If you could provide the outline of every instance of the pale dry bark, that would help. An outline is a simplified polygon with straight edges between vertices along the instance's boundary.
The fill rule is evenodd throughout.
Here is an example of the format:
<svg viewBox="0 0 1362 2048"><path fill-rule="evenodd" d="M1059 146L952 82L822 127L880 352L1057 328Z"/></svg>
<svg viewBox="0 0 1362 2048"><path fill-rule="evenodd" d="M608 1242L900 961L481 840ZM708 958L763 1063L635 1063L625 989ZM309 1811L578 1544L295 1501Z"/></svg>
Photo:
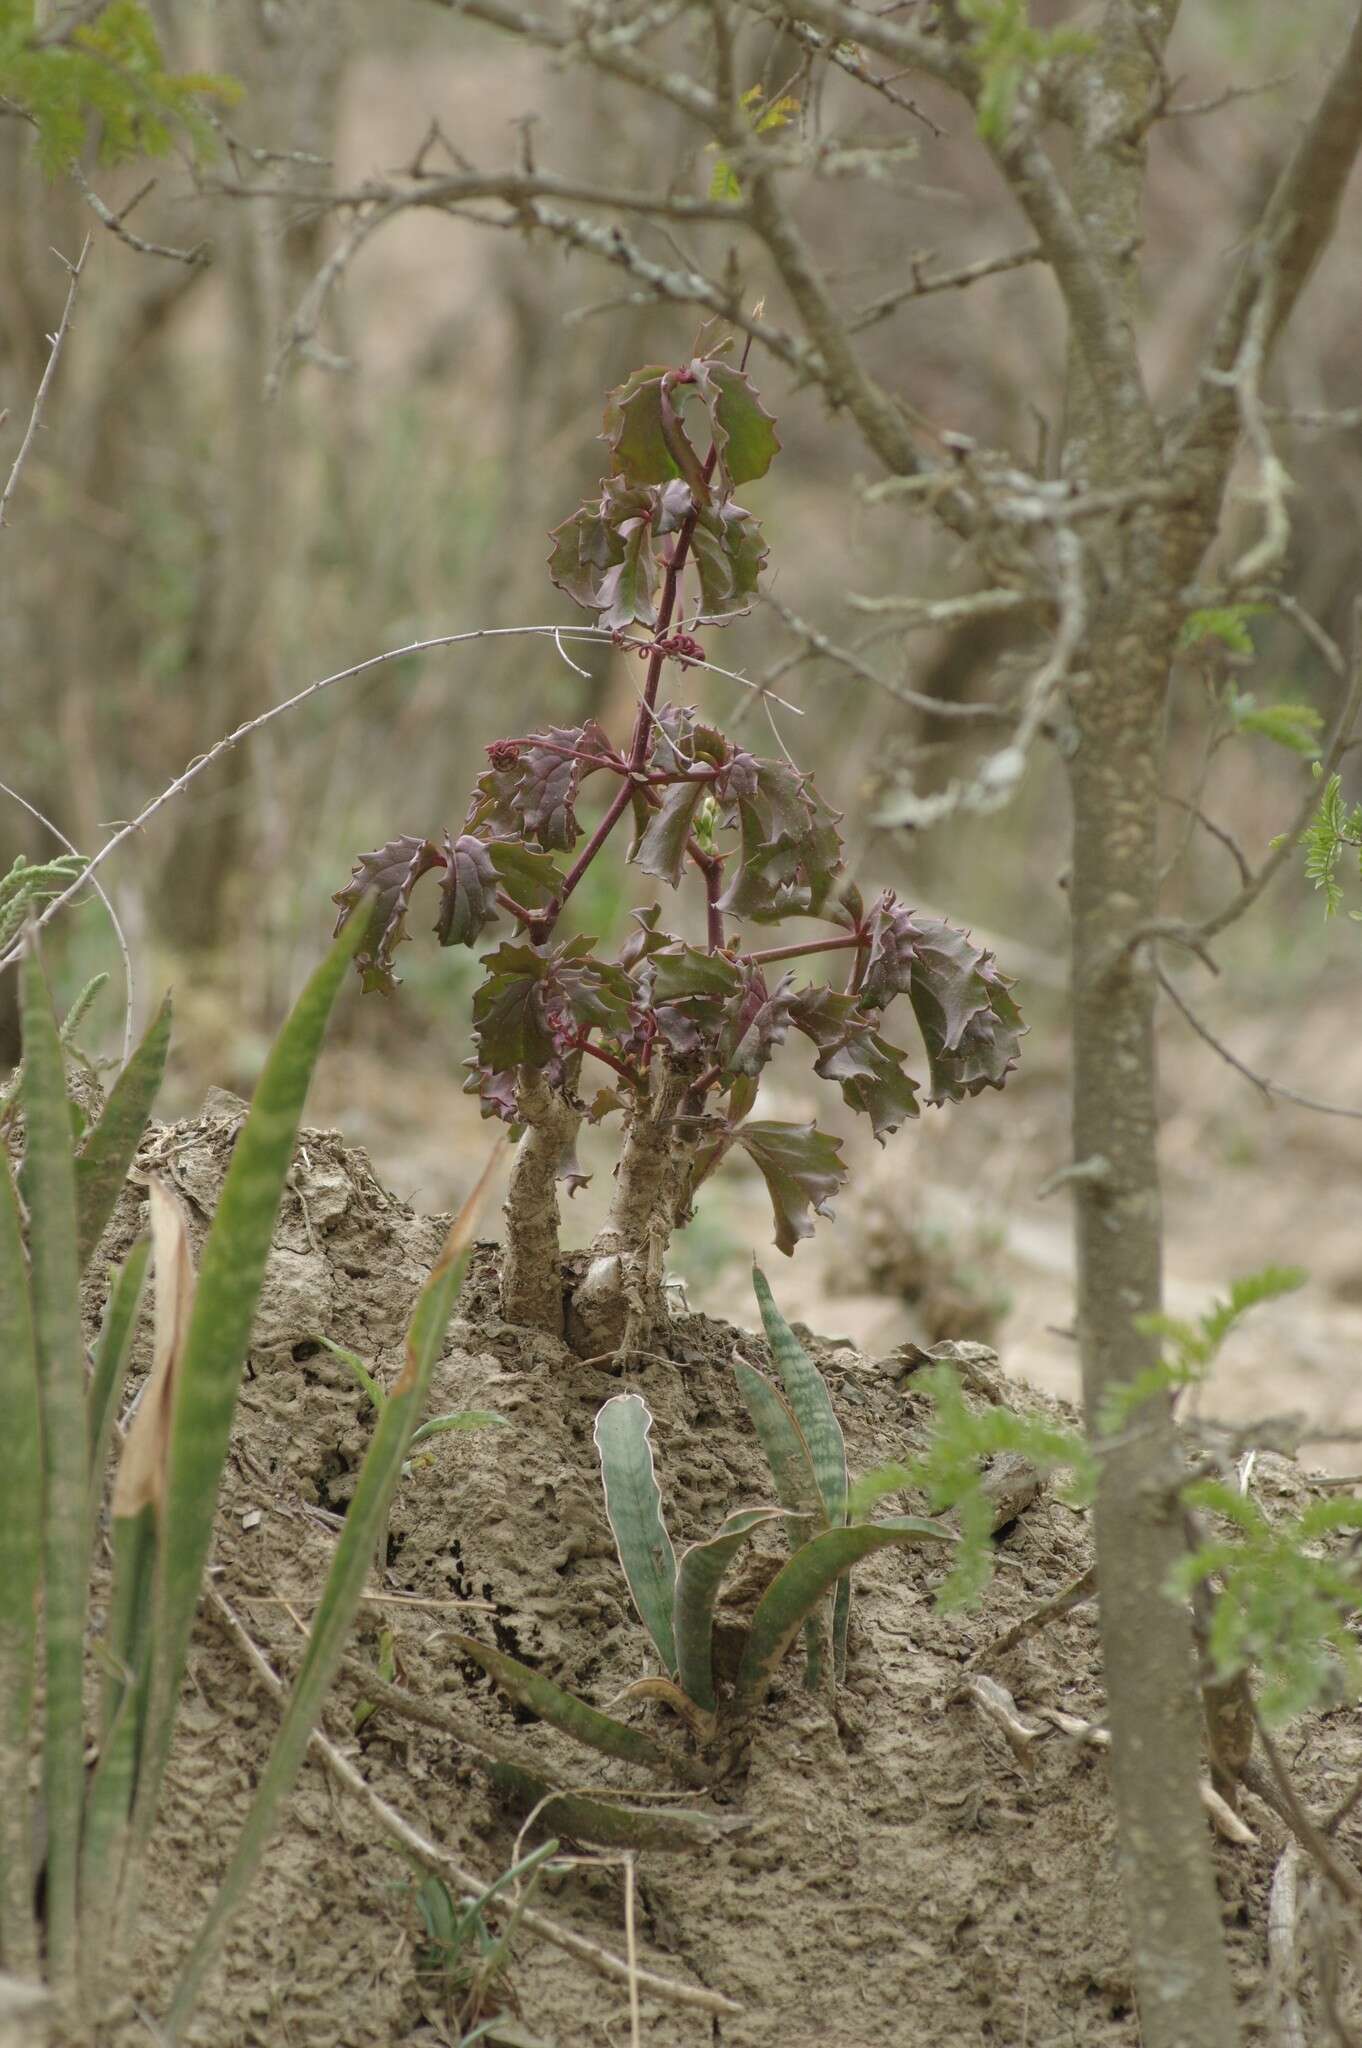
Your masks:
<svg viewBox="0 0 1362 2048"><path fill-rule="evenodd" d="M623 1347L648 1347L665 1324L664 1263L689 1162L688 1153L678 1144L676 1121L688 1084L663 1058L656 1058L648 1071L648 1088L631 1105L608 1220L593 1242L587 1271L573 1297L570 1333L575 1348L583 1355L594 1356Z"/></svg>
<svg viewBox="0 0 1362 2048"><path fill-rule="evenodd" d="M559 1242L558 1179L564 1155L570 1150L581 1122L581 1113L550 1088L542 1073L527 1067L519 1073L517 1108L526 1127L515 1154L504 1212L508 1228L502 1278L502 1307L506 1320L562 1336L564 1328L564 1289Z"/></svg>

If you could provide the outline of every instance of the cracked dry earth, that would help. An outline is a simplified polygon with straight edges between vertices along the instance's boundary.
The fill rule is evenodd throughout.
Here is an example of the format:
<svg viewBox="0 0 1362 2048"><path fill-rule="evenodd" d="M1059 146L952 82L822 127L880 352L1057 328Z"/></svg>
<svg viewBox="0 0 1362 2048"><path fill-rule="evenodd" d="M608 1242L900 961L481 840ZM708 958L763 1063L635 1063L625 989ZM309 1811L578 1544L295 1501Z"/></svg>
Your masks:
<svg viewBox="0 0 1362 2048"><path fill-rule="evenodd" d="M1094 1611L1082 1606L984 1665L1041 1735L1018 1755L968 1690L972 1658L1087 1567L1086 1520L1042 1491L999 1532L999 1572L981 1612L946 1617L932 1603L943 1565L932 1552L888 1551L857 1569L847 1685L835 1707L804 1692L792 1658L758 1720L744 1766L712 1796L687 1800L727 1823L703 1851L639 1853L633 1874L639 1963L666 1978L720 1992L742 2010L719 2016L644 1994L638 2038L661 2048L984 2048L1133 2048L1137 2040L1116 1884L1113 1827L1102 1752L1045 1721L1049 1708L1088 1722L1102 1713ZM470 1742L381 1706L354 1729L363 1682L345 1674L326 1712L326 1732L388 1804L489 1881L513 1859L520 1825L479 1766L476 1734L514 1742L561 1786L627 1786L622 1772L510 1709L448 1640L452 1629L478 1631L602 1705L649 1669L644 1632L629 1608L604 1514L590 1430L599 1404L626 1385L647 1396L667 1516L677 1543L711 1531L730 1508L768 1497L769 1479L728 1368L735 1349L764 1358L753 1334L694 1314L677 1319L670 1355L607 1373L499 1320L494 1250L477 1253L436 1377L431 1409L494 1408L512 1427L430 1439L405 1473L353 1647L371 1670L390 1628L401 1689L460 1717ZM221 1497L213 1585L280 1673L293 1671L373 1417L325 1335L393 1377L410 1308L442 1239L442 1222L400 1204L334 1132L304 1133L277 1232ZM194 2038L215 2048L393 2048L458 2041L439 1983L423 1971L412 1869L365 1805L309 1761L205 2001ZM227 1855L276 1726L277 1709L219 1625L204 1616L191 1653L183 1717L153 1862L135 1995L153 2014ZM521 1934L512 1975L525 2037L570 2048L630 2040L629 1996L579 1960ZM1266 1897L1285 1834L1273 1814L1245 1795L1251 1843L1216 1847L1225 1925L1252 2041L1273 2040L1278 1995L1266 1963ZM902 1359L876 1362L811 1340L843 1419L853 1473L920 1446L926 1405ZM240 1121L230 1112L152 1129L138 1163L179 1187L201 1242ZM580 1860L541 1884L535 1906L617 1954L624 1953L626 1870L583 1845ZM1285 1749L1316 1811L1339 1799L1362 1768L1358 1719L1344 1710L1293 1724ZM1298 1504L1306 1484L1288 1461L1264 1454L1257 1469L1264 1503ZM107 1258L119 1259L143 1224L134 1188L111 1225ZM990 1354L972 1353L971 1399L1000 1387ZM1057 1411L1051 1399L1010 1383L1013 1404ZM1362 1855L1362 1819L1355 1812L1338 1846ZM743 1574L723 1615L741 1620Z"/></svg>

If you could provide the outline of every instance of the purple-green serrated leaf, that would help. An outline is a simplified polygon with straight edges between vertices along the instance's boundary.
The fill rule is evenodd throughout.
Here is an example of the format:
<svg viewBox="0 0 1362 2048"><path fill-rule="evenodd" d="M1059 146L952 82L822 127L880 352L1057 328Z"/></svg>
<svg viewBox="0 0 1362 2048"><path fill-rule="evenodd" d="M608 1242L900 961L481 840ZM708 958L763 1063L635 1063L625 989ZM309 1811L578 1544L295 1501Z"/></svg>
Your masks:
<svg viewBox="0 0 1362 2048"><path fill-rule="evenodd" d="M554 544L547 564L552 582L584 609L600 610L599 592L603 576L623 559L624 545L616 527L599 503L585 503L568 519L552 530L549 536Z"/></svg>
<svg viewBox="0 0 1362 2048"><path fill-rule="evenodd" d="M654 533L660 538L678 531L689 515L693 502L691 490L683 478L675 478L662 486L658 495L657 508L654 518Z"/></svg>
<svg viewBox="0 0 1362 2048"><path fill-rule="evenodd" d="M718 623L750 611L757 594L759 577L770 555L756 518L730 502L710 507L699 515L693 534L691 550L700 583L701 599L696 621L699 625Z"/></svg>
<svg viewBox="0 0 1362 2048"><path fill-rule="evenodd" d="M559 894L564 880L563 871L548 853L534 849L512 839L492 841L488 848L490 860L503 887L516 902L529 909L541 909Z"/></svg>
<svg viewBox="0 0 1362 2048"><path fill-rule="evenodd" d="M771 992L759 968L747 968L740 990L724 1007L716 1057L724 1072L754 1077L760 1073L786 1035L790 1019L790 992L794 979L788 973Z"/></svg>
<svg viewBox="0 0 1362 2048"><path fill-rule="evenodd" d="M680 883L685 863L687 842L693 828L696 810L710 788L706 781L673 784L665 788L660 807L652 814L632 856L634 863L644 871L675 887Z"/></svg>
<svg viewBox="0 0 1362 2048"><path fill-rule="evenodd" d="M725 495L738 485L764 477L781 445L773 416L766 410L745 373L728 363L702 358L691 365L696 384L709 411L719 473L726 483Z"/></svg>
<svg viewBox="0 0 1362 2048"><path fill-rule="evenodd" d="M987 955L966 934L938 919L915 915L912 920L912 953L909 989L910 999L928 1047L951 1052L958 1047L969 1021L989 1005L988 991L979 970Z"/></svg>
<svg viewBox="0 0 1362 2048"><path fill-rule="evenodd" d="M873 1134L880 1143L905 1120L920 1115L918 1100L919 1084L901 1068L905 1052L872 1031L852 1029L839 1041L821 1051L814 1068L819 1077L836 1081L848 1106L870 1118Z"/></svg>
<svg viewBox="0 0 1362 2048"><path fill-rule="evenodd" d="M476 781L465 819L465 831L492 840L520 839L522 827L516 803L521 777L518 748L504 742L499 749L493 750L498 756Z"/></svg>
<svg viewBox="0 0 1362 2048"><path fill-rule="evenodd" d="M743 988L743 972L727 954L709 953L685 944L671 944L653 953L651 960L654 999L660 1003L697 995L711 995L726 998L736 995Z"/></svg>
<svg viewBox="0 0 1362 2048"><path fill-rule="evenodd" d="M913 914L900 904L892 891L885 891L872 907L866 922L868 941L868 960L860 991L860 1001L867 1007L882 1009L898 994L907 992L911 983L918 933Z"/></svg>
<svg viewBox="0 0 1362 2048"><path fill-rule="evenodd" d="M517 1075L514 1069L497 1071L481 1065L474 1059L464 1063L470 1070L462 1086L462 1092L479 1095L481 1115L485 1118L495 1118L512 1125L519 1121L517 1098Z"/></svg>
<svg viewBox="0 0 1362 2048"><path fill-rule="evenodd" d="M620 965L630 972L661 948L679 943L671 934L656 929L660 913L660 905L655 904L633 910L630 915L638 928L622 942L619 955Z"/></svg>
<svg viewBox="0 0 1362 2048"><path fill-rule="evenodd" d="M621 533L622 556L617 566L610 568L601 579L598 596L602 627L613 632L624 631L635 622L650 630L656 623L655 593L660 571L653 546L651 526L641 518L637 523L627 521L627 529Z"/></svg>
<svg viewBox="0 0 1362 2048"><path fill-rule="evenodd" d="M988 1007L975 1013L965 1025L956 1048L934 1052L929 1044L932 1101L954 1101L979 1094L985 1086L1000 1090L1020 1059L1020 1038L1024 1031L1020 1011L1009 993L1010 981L999 973L990 955L984 954L978 971L988 996Z"/></svg>
<svg viewBox="0 0 1362 2048"><path fill-rule="evenodd" d="M412 891L423 874L443 864L442 851L431 841L412 836L400 836L358 859L348 886L331 897L340 907L333 934L338 934L352 910L364 898L370 898L369 928L355 960L365 991L393 992L400 983L392 968L393 951L407 936L404 925Z"/></svg>
<svg viewBox="0 0 1362 2048"><path fill-rule="evenodd" d="M481 1065L498 1071L523 1065L544 1066L557 1050L544 1013L544 980L549 967L545 956L529 946L505 942L494 953L483 957L489 974L473 996L474 1031Z"/></svg>
<svg viewBox="0 0 1362 2048"><path fill-rule="evenodd" d="M747 1152L765 1179L775 1218L775 1244L785 1255L792 1255L796 1242L813 1234L813 1213L830 1217L829 1201L846 1183L847 1173L837 1140L814 1125L748 1121L739 1128L735 1139Z"/></svg>
<svg viewBox="0 0 1362 2048"><path fill-rule="evenodd" d="M774 922L790 915L823 914L836 893L842 865L842 846L836 816L802 775L787 764L739 756L731 762L723 778L730 822L735 814L740 830L739 863L719 905L725 912L759 922Z"/></svg>
<svg viewBox="0 0 1362 2048"><path fill-rule="evenodd" d="M667 1003L658 1005L654 1013L657 1031L675 1055L685 1057L701 1054L711 1044L717 1031L718 1006L713 999L693 999L689 1004Z"/></svg>
<svg viewBox="0 0 1362 2048"><path fill-rule="evenodd" d="M530 735L519 751L520 780L513 800L526 836L548 849L567 850L579 835L574 806L582 779L615 759L609 738L594 719L581 727L550 728Z"/></svg>
<svg viewBox="0 0 1362 2048"><path fill-rule="evenodd" d="M452 843L447 832L444 836L445 874L441 885L440 908L435 930L441 946L474 946L484 929L497 921L496 897L497 875L486 843L466 834Z"/></svg>
<svg viewBox="0 0 1362 2048"><path fill-rule="evenodd" d="M607 395L603 437L610 449L614 471L634 483L664 483L680 475L663 433L660 402L663 377L667 374L667 366L651 365L636 371Z"/></svg>
<svg viewBox="0 0 1362 2048"><path fill-rule="evenodd" d="M663 437L669 454L679 475L686 483L696 504L708 505L711 494L702 459L691 444L680 409L686 386L678 387L664 378L659 397L659 412Z"/></svg>
<svg viewBox="0 0 1362 2048"><path fill-rule="evenodd" d="M546 1010L565 1010L579 1030L612 1029L624 1021L634 991L626 975L616 965L583 955L574 956L565 949L563 955L551 960L545 978L544 989Z"/></svg>
<svg viewBox="0 0 1362 2048"><path fill-rule="evenodd" d="M840 992L820 984L803 986L790 1001L790 1021L794 1027L809 1037L821 1052L843 1042L849 1032L861 1027L868 1029L871 1022L861 1010L857 996Z"/></svg>

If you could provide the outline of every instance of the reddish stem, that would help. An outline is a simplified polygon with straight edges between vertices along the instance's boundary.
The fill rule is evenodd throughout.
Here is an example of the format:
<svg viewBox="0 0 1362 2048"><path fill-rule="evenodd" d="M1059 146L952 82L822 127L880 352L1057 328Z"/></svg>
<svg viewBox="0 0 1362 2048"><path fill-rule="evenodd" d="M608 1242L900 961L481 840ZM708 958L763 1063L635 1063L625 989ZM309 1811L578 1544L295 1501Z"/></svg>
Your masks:
<svg viewBox="0 0 1362 2048"><path fill-rule="evenodd" d="M860 935L853 934L842 937L816 940L751 953L744 956L754 965L812 955L828 951L843 950L861 947L864 942Z"/></svg>
<svg viewBox="0 0 1362 2048"><path fill-rule="evenodd" d="M721 951L725 942L724 922L719 900L722 890L723 870L722 861L716 856L704 854L692 839L687 845L704 876L707 902L707 937L709 953Z"/></svg>
<svg viewBox="0 0 1362 2048"><path fill-rule="evenodd" d="M610 1067L619 1074L630 1087L636 1089L639 1084L637 1075L624 1061L597 1044L583 1037L573 1041L575 1049L590 1054Z"/></svg>
<svg viewBox="0 0 1362 2048"><path fill-rule="evenodd" d="M698 516L698 506L694 504L682 525L665 572L662 596L654 629L654 646L650 655L644 689L636 717L628 759L629 773L642 773L647 753L649 733L665 655L664 642L673 613L682 572ZM572 894L631 801L632 781L622 783L579 858L570 870L556 899L548 906L541 924L542 936L548 937L568 897ZM711 447L704 466L706 482L711 478L717 461L717 448Z"/></svg>
<svg viewBox="0 0 1362 2048"><path fill-rule="evenodd" d="M597 768L606 768L618 773L627 773L627 766L622 757L614 753L606 755L564 745L540 736L513 737L499 744L521 748L533 748L563 759L579 760Z"/></svg>

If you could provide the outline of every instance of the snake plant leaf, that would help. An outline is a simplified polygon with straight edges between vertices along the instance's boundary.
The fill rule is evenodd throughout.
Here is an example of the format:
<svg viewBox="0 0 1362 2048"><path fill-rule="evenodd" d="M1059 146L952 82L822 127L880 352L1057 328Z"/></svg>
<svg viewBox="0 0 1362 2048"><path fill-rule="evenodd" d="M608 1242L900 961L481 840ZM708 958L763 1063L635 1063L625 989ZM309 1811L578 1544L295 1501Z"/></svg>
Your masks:
<svg viewBox="0 0 1362 2048"><path fill-rule="evenodd" d="M716 1716L700 1707L670 1678L655 1674L634 1681L618 1696L616 1702L640 1700L655 1701L665 1705L681 1719L701 1748L706 1748L714 1741L717 1725Z"/></svg>
<svg viewBox="0 0 1362 2048"><path fill-rule="evenodd" d="M497 1761L487 1771L493 1784L518 1808L537 1809L537 1821L555 1833L597 1846L685 1852L704 1851L751 1824L742 1816L717 1816L681 1809L647 1808L581 1793L557 1792L549 1780L519 1765Z"/></svg>
<svg viewBox="0 0 1362 2048"><path fill-rule="evenodd" d="M773 1476L777 1497L786 1511L802 1520L804 1534L813 1526L825 1527L825 1513L817 1485L811 1454L788 1401L778 1387L739 1356L732 1361L734 1374ZM796 1524L791 1524L792 1541L797 1541Z"/></svg>
<svg viewBox="0 0 1362 2048"><path fill-rule="evenodd" d="M128 1942L138 1902L143 1864L171 1742L187 1648L211 1542L218 1492L254 1316L305 1098L333 1004L356 949L368 933L363 915L352 917L302 991L269 1054L237 1141L202 1258L175 1405L157 1562L152 1668L148 1678L147 1721L139 1764L137 1791L117 1911L116 1948Z"/></svg>
<svg viewBox="0 0 1362 2048"><path fill-rule="evenodd" d="M607 1511L622 1567L637 1609L669 1674L675 1675L677 1667L673 1619L676 1566L674 1549L664 1521L649 1438L653 1417L642 1397L631 1393L612 1397L598 1412L593 1434L600 1458Z"/></svg>
<svg viewBox="0 0 1362 2048"><path fill-rule="evenodd" d="M687 1760L673 1754L643 1731L635 1729L588 1705L548 1677L503 1652L467 1635L452 1633L449 1639L461 1653L480 1663L508 1697L566 1735L607 1756L687 1780L703 1782L702 1774L688 1770Z"/></svg>
<svg viewBox="0 0 1362 2048"><path fill-rule="evenodd" d="M920 1516L825 1530L803 1545L775 1577L756 1609L739 1670L735 1693L736 1709L755 1707L764 1693L795 1635L833 1583L862 1558L881 1548L931 1542L954 1544L958 1539L941 1524Z"/></svg>
<svg viewBox="0 0 1362 2048"><path fill-rule="evenodd" d="M715 1601L721 1581L732 1560L758 1527L783 1518L783 1509L760 1507L730 1514L713 1537L689 1546L678 1561L674 1607L674 1622L680 1684L689 1699L710 1714L717 1706L712 1670L712 1638Z"/></svg>
<svg viewBox="0 0 1362 2048"><path fill-rule="evenodd" d="M845 1441L825 1381L777 1308L764 1273L754 1263L753 1284L770 1350L803 1438L808 1448L827 1523L834 1528L845 1522L848 1485Z"/></svg>
<svg viewBox="0 0 1362 2048"><path fill-rule="evenodd" d="M852 1577L848 1572L837 1581L834 1603L832 1631L833 1630L834 1681L839 1686L846 1678L849 1628L852 1600Z"/></svg>
<svg viewBox="0 0 1362 2048"><path fill-rule="evenodd" d="M79 1257L82 1270L86 1267L107 1225L150 1116L164 1074L171 1031L171 997L166 994L148 1030L114 1083L99 1119L80 1150L75 1166Z"/></svg>
<svg viewBox="0 0 1362 2048"><path fill-rule="evenodd" d="M24 1093L28 1129L22 1187L29 1211L29 1264L41 1423L42 1526L46 1673L43 1785L48 1829L46 1886L48 1979L59 1998L73 1987L76 1972L78 1858L84 1783L83 1667L88 1584L86 1359L80 1323L76 1182L63 1049L35 935L25 942L22 976Z"/></svg>
<svg viewBox="0 0 1362 2048"><path fill-rule="evenodd" d="M32 1734L30 1722L36 1685L37 1620L42 1548L42 1460L35 1330L18 1195L6 1147L0 1142L0 1412L5 1420L0 1435L0 1684L0 1952L11 1972L34 1980L38 1975L38 1946L34 1912L29 1773Z"/></svg>

